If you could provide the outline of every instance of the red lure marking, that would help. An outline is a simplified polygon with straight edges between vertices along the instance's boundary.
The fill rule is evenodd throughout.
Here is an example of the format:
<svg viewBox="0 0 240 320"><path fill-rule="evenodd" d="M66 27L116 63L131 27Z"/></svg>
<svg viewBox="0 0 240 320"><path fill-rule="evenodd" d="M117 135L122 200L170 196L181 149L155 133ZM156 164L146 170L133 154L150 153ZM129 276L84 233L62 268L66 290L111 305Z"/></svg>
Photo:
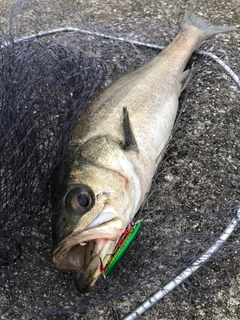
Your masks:
<svg viewBox="0 0 240 320"><path fill-rule="evenodd" d="M103 277L105 277L105 267L104 267L102 259L98 253L94 252L98 257L100 261L100 272Z"/></svg>
<svg viewBox="0 0 240 320"><path fill-rule="evenodd" d="M120 247L124 240L131 230L131 224L129 221L127 226L121 235L117 243L116 247ZM105 278L105 273L106 267L104 267L101 257L97 254L100 260L100 271L101 275Z"/></svg>
<svg viewBox="0 0 240 320"><path fill-rule="evenodd" d="M126 228L121 235L121 236L117 243L117 247L121 246L122 243L126 237L129 233L131 229L131 224L129 221L128 224Z"/></svg>
<svg viewBox="0 0 240 320"><path fill-rule="evenodd" d="M100 272L103 277L105 277L105 269L106 269L103 264L101 259L100 268Z"/></svg>

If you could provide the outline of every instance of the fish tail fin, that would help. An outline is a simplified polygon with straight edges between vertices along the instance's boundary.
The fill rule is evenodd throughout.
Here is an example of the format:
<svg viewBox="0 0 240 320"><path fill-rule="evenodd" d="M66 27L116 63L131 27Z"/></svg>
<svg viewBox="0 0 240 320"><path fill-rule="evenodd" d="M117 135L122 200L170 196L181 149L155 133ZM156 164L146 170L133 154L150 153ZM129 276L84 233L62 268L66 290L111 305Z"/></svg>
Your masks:
<svg viewBox="0 0 240 320"><path fill-rule="evenodd" d="M196 15L192 12L191 11L187 11L184 16L182 22L180 26L181 29L185 29L185 28L190 26L194 26L200 30L201 32L202 30L202 35L203 39L206 39L218 33L226 32L231 31L236 29L237 28L233 26L229 26L215 25L213 24L208 20L204 18L200 17Z"/></svg>

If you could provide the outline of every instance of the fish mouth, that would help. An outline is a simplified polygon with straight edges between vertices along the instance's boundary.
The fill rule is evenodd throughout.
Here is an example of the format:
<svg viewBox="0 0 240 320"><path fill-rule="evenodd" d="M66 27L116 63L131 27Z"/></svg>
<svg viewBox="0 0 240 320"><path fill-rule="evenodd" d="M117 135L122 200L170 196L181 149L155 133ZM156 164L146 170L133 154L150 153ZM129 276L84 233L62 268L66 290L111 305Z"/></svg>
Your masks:
<svg viewBox="0 0 240 320"><path fill-rule="evenodd" d="M79 292L84 293L89 292L94 285L101 273L100 267L105 266L111 257L117 241L124 229L124 226L121 220L116 217L109 221L98 225L93 221L84 231L78 232L74 232L63 240L53 254L53 263L55 268L66 270L68 269L77 270L77 274L76 285Z"/></svg>
<svg viewBox="0 0 240 320"><path fill-rule="evenodd" d="M117 241L108 240L104 240L105 244L99 252L98 254L93 251L93 255L86 266L82 271L78 271L76 281L76 286L79 292L84 293L86 293L90 291L94 285L101 273L101 267L106 265L110 258L115 246L116 242ZM89 261L86 258L85 262ZM102 239L99 240L102 241ZM96 242L95 245L96 247Z"/></svg>

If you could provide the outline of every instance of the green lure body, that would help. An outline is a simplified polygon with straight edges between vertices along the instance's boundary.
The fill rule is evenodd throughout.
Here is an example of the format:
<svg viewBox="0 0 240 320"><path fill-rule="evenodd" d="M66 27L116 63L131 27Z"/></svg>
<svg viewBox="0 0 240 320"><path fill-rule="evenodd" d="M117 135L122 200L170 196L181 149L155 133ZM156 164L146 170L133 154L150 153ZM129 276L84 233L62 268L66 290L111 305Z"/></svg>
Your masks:
<svg viewBox="0 0 240 320"><path fill-rule="evenodd" d="M113 254L112 258L105 268L104 272L104 276L105 278L109 276L114 270L122 259L126 253L133 240L138 232L141 226L142 222L138 222L133 228L131 228L126 236L123 240L123 241L119 246L117 249L117 251Z"/></svg>

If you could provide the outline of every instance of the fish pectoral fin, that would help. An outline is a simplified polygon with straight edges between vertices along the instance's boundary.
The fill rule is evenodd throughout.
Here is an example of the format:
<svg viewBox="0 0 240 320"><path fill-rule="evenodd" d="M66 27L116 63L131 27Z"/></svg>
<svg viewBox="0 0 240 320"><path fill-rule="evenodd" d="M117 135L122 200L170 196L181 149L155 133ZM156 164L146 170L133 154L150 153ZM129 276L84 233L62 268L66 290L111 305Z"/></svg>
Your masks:
<svg viewBox="0 0 240 320"><path fill-rule="evenodd" d="M191 68L192 69L188 69L186 70L182 73L181 84L181 92L186 89L187 86L190 79L191 79L193 72L193 64Z"/></svg>
<svg viewBox="0 0 240 320"><path fill-rule="evenodd" d="M131 149L137 152L139 152L139 151L134 134L131 127L128 111L126 107L123 107L123 127L124 139L124 143L123 147L126 151L127 150Z"/></svg>

